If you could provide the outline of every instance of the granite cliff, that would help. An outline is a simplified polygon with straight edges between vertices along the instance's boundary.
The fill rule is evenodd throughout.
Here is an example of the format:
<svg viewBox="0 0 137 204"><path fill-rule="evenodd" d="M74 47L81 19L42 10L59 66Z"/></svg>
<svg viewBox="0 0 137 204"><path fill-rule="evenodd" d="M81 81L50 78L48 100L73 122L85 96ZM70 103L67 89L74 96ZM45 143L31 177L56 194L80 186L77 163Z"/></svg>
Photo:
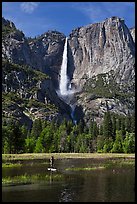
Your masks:
<svg viewBox="0 0 137 204"><path fill-rule="evenodd" d="M103 115L108 109L114 113L126 115L134 112L135 96L135 30L134 28L130 29L126 26L124 20L117 17L111 17L99 23L92 24L82 27L77 28L71 32L68 38L68 75L71 81L72 86L80 90L75 95L71 103L75 103L76 105L74 116L77 120L84 119L87 124L88 124L92 117L99 123L102 121ZM26 38L22 31L18 30L13 23L3 18L2 21L2 56L4 61L3 70L3 91L4 101L6 94L17 94L23 99L28 100L27 104L33 99L45 106L49 104L54 104L58 111L54 110L54 118L64 118L71 119L69 106L60 99L56 93L59 85L60 71L65 40L65 35L57 31L49 31L35 38ZM40 109L39 103L34 111L31 104L26 111L24 100L22 111L25 111L27 118L32 120L35 115L45 117L45 119L49 120L49 118L43 115L45 109ZM5 107L4 111L5 114L9 114L15 112ZM19 103L16 101L15 109L19 108ZM9 68L10 72L8 72L6 66L14 68L13 69ZM25 73L29 69L32 74ZM45 111L47 112L51 115L50 111ZM35 78L34 82L31 78ZM31 74L36 76L32 77Z"/></svg>
<svg viewBox="0 0 137 204"><path fill-rule="evenodd" d="M130 30L125 24L123 19L117 17L113 17L107 19L102 22L93 24L73 30L68 39L69 45L69 64L68 68L72 82L76 87L80 86L81 92L77 96L77 105L83 106L84 117L87 123L91 117L95 118L99 123L104 113L108 109L116 113L125 115L134 111L134 107L135 79L135 29L133 28Z"/></svg>

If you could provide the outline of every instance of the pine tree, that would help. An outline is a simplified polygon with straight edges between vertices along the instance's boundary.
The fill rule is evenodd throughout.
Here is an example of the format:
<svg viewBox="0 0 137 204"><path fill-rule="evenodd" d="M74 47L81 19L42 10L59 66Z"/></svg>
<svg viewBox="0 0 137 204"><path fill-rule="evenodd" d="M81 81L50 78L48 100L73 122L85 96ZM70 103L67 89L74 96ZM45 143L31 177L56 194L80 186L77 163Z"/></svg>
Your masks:
<svg viewBox="0 0 137 204"><path fill-rule="evenodd" d="M125 122L125 128L126 132L131 132L131 116L129 114L127 117L126 115Z"/></svg>
<svg viewBox="0 0 137 204"><path fill-rule="evenodd" d="M123 139L124 139L126 134L125 123L125 118L123 117L121 121L121 130Z"/></svg>
<svg viewBox="0 0 137 204"><path fill-rule="evenodd" d="M123 151L123 146L122 145L123 141L122 134L121 130L118 131L117 129L116 134L116 138L114 142L113 147L111 151L113 153L122 153Z"/></svg>
<svg viewBox="0 0 137 204"><path fill-rule="evenodd" d="M93 125L94 121L92 119L90 122L89 129L89 133L91 136L92 138L93 136Z"/></svg>
<svg viewBox="0 0 137 204"><path fill-rule="evenodd" d="M112 117L112 136L113 142L115 140L116 134L116 116L114 114Z"/></svg>
<svg viewBox="0 0 137 204"><path fill-rule="evenodd" d="M26 139L25 140L25 152L28 153L33 153L34 151L36 142L34 138L30 137L30 135L28 134Z"/></svg>
<svg viewBox="0 0 137 204"><path fill-rule="evenodd" d="M103 125L101 124L99 128L99 135L103 135Z"/></svg>
<svg viewBox="0 0 137 204"><path fill-rule="evenodd" d="M126 132L126 136L123 142L123 147L124 153L135 153L135 134L133 133Z"/></svg>
<svg viewBox="0 0 137 204"><path fill-rule="evenodd" d="M104 115L103 128L103 134L105 138L107 137L108 138L112 136L112 122L111 118L110 113L108 110Z"/></svg>
<svg viewBox="0 0 137 204"><path fill-rule="evenodd" d="M85 128L84 121L82 120L80 120L78 124L79 135L80 133L81 135L84 131L84 126Z"/></svg>
<svg viewBox="0 0 137 204"><path fill-rule="evenodd" d="M41 139L42 145L45 152L50 152L50 149L52 145L53 137L54 129L51 128L50 124L48 125L44 128L40 134L40 136L39 136Z"/></svg>
<svg viewBox="0 0 137 204"><path fill-rule="evenodd" d="M31 133L31 137L35 138L36 139L39 137L42 130L42 124L41 119L36 119L33 123Z"/></svg>
<svg viewBox="0 0 137 204"><path fill-rule="evenodd" d="M43 139L44 138L38 137L34 151L34 152L38 153L42 153L45 152L45 148L43 146Z"/></svg>
<svg viewBox="0 0 137 204"><path fill-rule="evenodd" d="M99 133L98 127L96 121L94 121L93 124L93 131L92 135L93 133L93 138L96 138Z"/></svg>
<svg viewBox="0 0 137 204"><path fill-rule="evenodd" d="M98 135L97 138L97 152L99 153L103 152L103 148L105 143L105 139L103 135Z"/></svg>
<svg viewBox="0 0 137 204"><path fill-rule="evenodd" d="M8 153L6 154L11 153L11 138L10 137L12 133L12 130L8 127L10 126L5 125L5 127L3 124L2 129L2 153Z"/></svg>
<svg viewBox="0 0 137 204"><path fill-rule="evenodd" d="M116 121L116 130L121 130L121 116L118 116L117 120Z"/></svg>
<svg viewBox="0 0 137 204"><path fill-rule="evenodd" d="M24 151L25 139L24 135L22 134L22 130L20 125L18 121L14 123L14 126L12 134L13 136L13 146L14 148L13 149L14 153L22 153Z"/></svg>
<svg viewBox="0 0 137 204"><path fill-rule="evenodd" d="M106 153L111 152L111 150L113 146L113 141L112 137L108 137L110 138L105 138L103 149L103 152Z"/></svg>
<svg viewBox="0 0 137 204"><path fill-rule="evenodd" d="M131 117L131 132L134 133L135 133L135 113L133 113Z"/></svg>

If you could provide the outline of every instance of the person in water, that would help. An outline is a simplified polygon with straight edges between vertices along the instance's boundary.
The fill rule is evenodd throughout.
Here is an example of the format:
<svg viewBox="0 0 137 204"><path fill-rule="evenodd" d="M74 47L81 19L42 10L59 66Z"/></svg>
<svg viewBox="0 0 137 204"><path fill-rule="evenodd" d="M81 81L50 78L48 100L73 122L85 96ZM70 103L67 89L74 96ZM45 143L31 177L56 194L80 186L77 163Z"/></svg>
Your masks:
<svg viewBox="0 0 137 204"><path fill-rule="evenodd" d="M50 165L52 169L54 166L54 157L52 155L50 159Z"/></svg>

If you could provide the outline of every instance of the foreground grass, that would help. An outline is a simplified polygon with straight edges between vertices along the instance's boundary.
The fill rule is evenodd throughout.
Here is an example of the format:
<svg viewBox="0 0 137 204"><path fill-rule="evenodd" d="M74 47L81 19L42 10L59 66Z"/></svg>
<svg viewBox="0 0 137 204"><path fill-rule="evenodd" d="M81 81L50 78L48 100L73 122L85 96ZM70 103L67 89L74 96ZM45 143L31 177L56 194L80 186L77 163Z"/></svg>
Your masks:
<svg viewBox="0 0 137 204"><path fill-rule="evenodd" d="M77 167L67 168L64 170L69 171L87 171L98 170L109 169L118 168L125 167L123 168L129 167L127 168L135 167L135 160L131 159L133 160L128 160L128 159L126 160L122 158L123 159L115 160L108 160L102 163L99 163L96 167L96 163L95 162L92 166L82 167Z"/></svg>
<svg viewBox="0 0 137 204"><path fill-rule="evenodd" d="M77 158L96 158L100 159L115 158L124 158L133 159L135 158L135 154L131 154L117 153L26 153L24 154L2 154L2 161L18 160L25 160L42 159L48 159L52 156L54 156L55 159L60 159Z"/></svg>
<svg viewBox="0 0 137 204"><path fill-rule="evenodd" d="M25 184L35 183L41 181L47 181L45 182L52 181L58 181L62 179L63 179L63 175L59 174L51 174L53 175L45 174L46 175L39 174L31 175L25 174L23 175L11 177L6 177L2 178L2 185L10 185Z"/></svg>
<svg viewBox="0 0 137 204"><path fill-rule="evenodd" d="M10 168L17 167L21 167L23 165L20 163L2 163L2 168Z"/></svg>
<svg viewBox="0 0 137 204"><path fill-rule="evenodd" d="M95 161L91 162L91 163L84 167L79 167L67 168L64 170L69 171L87 171L100 170L104 170L109 168L124 167L135 167L135 154L119 154L109 153L105 154L91 153L46 153L40 154L42 153L38 154L3 154L2 157L3 162L2 167L8 167L6 168L13 167L17 167L23 165L18 161L24 160L49 159L52 155L56 159L67 159L78 158L83 159L81 158L95 159ZM30 175L26 174L18 176L12 177L3 177L2 180L2 185L16 185L33 183L41 181L49 181L53 180L57 181L63 179L65 175L57 173L55 174L42 174ZM17 161L17 163L10 163L13 161Z"/></svg>
<svg viewBox="0 0 137 204"><path fill-rule="evenodd" d="M69 171L89 171L94 170L105 169L105 167L104 166L100 166L98 167L86 167L80 168L82 167L73 168L75 167L71 168L67 168L64 170Z"/></svg>

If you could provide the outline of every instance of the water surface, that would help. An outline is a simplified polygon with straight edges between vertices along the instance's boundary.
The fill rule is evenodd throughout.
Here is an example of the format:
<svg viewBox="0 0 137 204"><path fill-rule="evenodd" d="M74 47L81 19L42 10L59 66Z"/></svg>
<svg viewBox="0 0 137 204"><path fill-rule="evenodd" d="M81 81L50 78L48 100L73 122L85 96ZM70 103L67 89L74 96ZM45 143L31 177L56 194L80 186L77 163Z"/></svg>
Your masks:
<svg viewBox="0 0 137 204"><path fill-rule="evenodd" d="M46 170L49 166L48 160L24 161L21 167L11 168L3 168L2 173L3 178L7 176L13 177L17 175L21 175L27 173L28 175L37 174L49 174L49 179L47 180L39 181L33 184L6 186L2 186L2 200L5 202L43 202L134 202L135 200L134 183L135 185L135 170L133 166L118 167L107 169L101 169L86 171L81 171L65 170L69 168L99 166L101 161L98 159L59 159L55 161L55 167L57 168L57 172L51 172ZM54 179L53 175L58 174L63 175L62 179L58 180Z"/></svg>

